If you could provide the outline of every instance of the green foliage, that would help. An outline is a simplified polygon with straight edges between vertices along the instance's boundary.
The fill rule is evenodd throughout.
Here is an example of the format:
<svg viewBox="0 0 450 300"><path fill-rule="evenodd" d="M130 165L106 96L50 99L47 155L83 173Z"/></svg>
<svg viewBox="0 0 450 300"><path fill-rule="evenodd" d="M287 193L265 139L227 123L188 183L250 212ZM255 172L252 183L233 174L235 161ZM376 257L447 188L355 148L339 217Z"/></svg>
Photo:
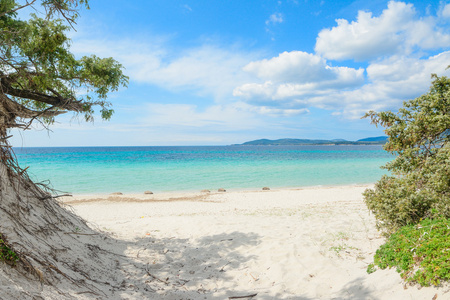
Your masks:
<svg viewBox="0 0 450 300"><path fill-rule="evenodd" d="M450 136L450 79L444 76L440 77L432 74L433 81L429 92L413 100L407 101L397 113L389 112L369 112L365 117L371 117L373 124L384 126L389 139L383 148L397 156L384 167L392 174L382 177L375 185L374 189L369 189L364 192L364 198L368 207L374 214L377 220L377 225L389 235L388 241L378 249L374 258L374 263L368 266L367 273L375 272L375 266L381 268L394 267L406 281L416 282L423 286L440 285L442 281L450 281Z"/></svg>
<svg viewBox="0 0 450 300"><path fill-rule="evenodd" d="M74 24L81 6L88 6L87 1L83 0L55 0L25 1L1 0L0 5L0 89L8 98L26 108L38 113L36 117L47 123L52 122L54 115L47 112L61 112L72 111L84 114L86 120L92 120L94 113L94 107L99 107L102 119L109 119L114 112L106 100L108 93L118 90L120 86L126 86L129 78L122 73L123 66L111 58L100 58L93 55L76 58L70 51L70 41L66 34ZM44 15L31 14L29 19L23 20L18 18L17 10L29 6L38 6L39 2L43 9L35 7L35 11L45 11ZM13 113L20 118L31 118L30 114L24 115L20 109Z"/></svg>
<svg viewBox="0 0 450 300"><path fill-rule="evenodd" d="M375 265L372 263L368 265L367 269L367 273L370 274L376 271L376 269Z"/></svg>
<svg viewBox="0 0 450 300"><path fill-rule="evenodd" d="M450 219L442 218L436 219L426 219L414 225L403 226L399 231L391 235L386 243L377 250L374 259L374 264L382 269L395 267L405 281L418 283L423 286L433 285L438 286L441 282L450 280ZM369 274L375 270L374 266L369 265L368 270Z"/></svg>
<svg viewBox="0 0 450 300"><path fill-rule="evenodd" d="M0 234L0 261L4 262L13 266L14 266L19 259L18 255L12 250L4 240L2 236Z"/></svg>
<svg viewBox="0 0 450 300"><path fill-rule="evenodd" d="M403 226L416 223L425 218L434 218L442 216L450 218L450 84L450 78L433 76L434 80L429 92L413 100L405 102L403 107L397 113L389 112L369 112L365 117L371 117L373 123L386 127L385 133L390 137L383 148L397 156L390 162L384 167L392 174L389 176L383 176L375 185L374 189L365 191L364 198L368 207L374 214L377 220L377 225L388 233L391 233Z"/></svg>

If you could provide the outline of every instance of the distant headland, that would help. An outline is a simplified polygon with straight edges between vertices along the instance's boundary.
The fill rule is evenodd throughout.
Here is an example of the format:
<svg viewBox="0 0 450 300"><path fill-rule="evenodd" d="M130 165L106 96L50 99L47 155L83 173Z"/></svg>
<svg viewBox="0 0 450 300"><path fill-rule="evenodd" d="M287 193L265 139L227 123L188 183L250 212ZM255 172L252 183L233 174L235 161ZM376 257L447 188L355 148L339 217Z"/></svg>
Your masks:
<svg viewBox="0 0 450 300"><path fill-rule="evenodd" d="M387 136L379 136L377 137L371 137L362 139L355 141L350 141L342 139L325 140L313 139L297 139L287 138L274 140L266 139L261 139L250 141L240 144L235 145L381 145L386 143L388 138Z"/></svg>

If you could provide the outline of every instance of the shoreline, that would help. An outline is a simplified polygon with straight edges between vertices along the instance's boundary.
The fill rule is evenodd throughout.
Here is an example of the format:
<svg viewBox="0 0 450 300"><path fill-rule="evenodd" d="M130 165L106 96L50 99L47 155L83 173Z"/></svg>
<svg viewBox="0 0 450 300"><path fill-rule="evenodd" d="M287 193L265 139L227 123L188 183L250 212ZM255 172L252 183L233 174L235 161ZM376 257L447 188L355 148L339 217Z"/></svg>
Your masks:
<svg viewBox="0 0 450 300"><path fill-rule="evenodd" d="M264 192L266 193L280 191L316 190L319 189L342 188L363 187L372 189L375 183L356 183L354 184L330 185L298 186L296 187L269 187L269 190L263 190L264 187L256 188L239 188L229 189L225 188L225 192L220 192L219 189L211 190L194 190L159 191L152 192L152 194L145 194L145 191L139 192L122 192L118 190L105 193L69 193L56 196L60 202L66 203L80 201L84 201L90 199L98 199L98 201L110 199L111 200L115 199L117 202L119 198L130 199L136 199L136 201L151 200L158 201L159 198L162 201L169 200L173 198L195 198L200 196L220 194Z"/></svg>

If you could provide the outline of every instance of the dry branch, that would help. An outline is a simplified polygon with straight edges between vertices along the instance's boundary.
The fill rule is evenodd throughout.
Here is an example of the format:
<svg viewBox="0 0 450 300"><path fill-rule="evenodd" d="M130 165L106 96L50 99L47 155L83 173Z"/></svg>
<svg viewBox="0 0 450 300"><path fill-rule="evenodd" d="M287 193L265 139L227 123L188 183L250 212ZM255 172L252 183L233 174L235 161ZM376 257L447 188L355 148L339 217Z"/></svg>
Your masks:
<svg viewBox="0 0 450 300"><path fill-rule="evenodd" d="M254 294L242 296L236 296L228 297L228 299L239 299L248 298L252 298L258 295L257 294L257 293Z"/></svg>

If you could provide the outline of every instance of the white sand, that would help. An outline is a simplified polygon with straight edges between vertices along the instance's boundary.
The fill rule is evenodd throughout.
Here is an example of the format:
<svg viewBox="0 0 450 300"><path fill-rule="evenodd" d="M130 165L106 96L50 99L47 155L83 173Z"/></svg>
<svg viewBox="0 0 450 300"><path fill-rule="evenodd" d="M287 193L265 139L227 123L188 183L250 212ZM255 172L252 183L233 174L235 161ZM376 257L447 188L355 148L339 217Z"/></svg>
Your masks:
<svg viewBox="0 0 450 300"><path fill-rule="evenodd" d="M404 285L395 270L379 270L370 275L366 273L367 265L372 262L374 252L384 240L375 228L374 219L368 212L363 202L361 194L368 186L346 186L338 187L216 193L187 193L151 195L95 196L72 197L61 200L72 206L75 212L90 222L92 226L109 233L118 241L114 252L127 256L128 264L119 266L126 279L122 284L127 287L114 297L120 299L225 299L229 297L257 294L253 299L431 299L437 294L437 299L450 299L450 294L445 288L421 288Z"/></svg>

